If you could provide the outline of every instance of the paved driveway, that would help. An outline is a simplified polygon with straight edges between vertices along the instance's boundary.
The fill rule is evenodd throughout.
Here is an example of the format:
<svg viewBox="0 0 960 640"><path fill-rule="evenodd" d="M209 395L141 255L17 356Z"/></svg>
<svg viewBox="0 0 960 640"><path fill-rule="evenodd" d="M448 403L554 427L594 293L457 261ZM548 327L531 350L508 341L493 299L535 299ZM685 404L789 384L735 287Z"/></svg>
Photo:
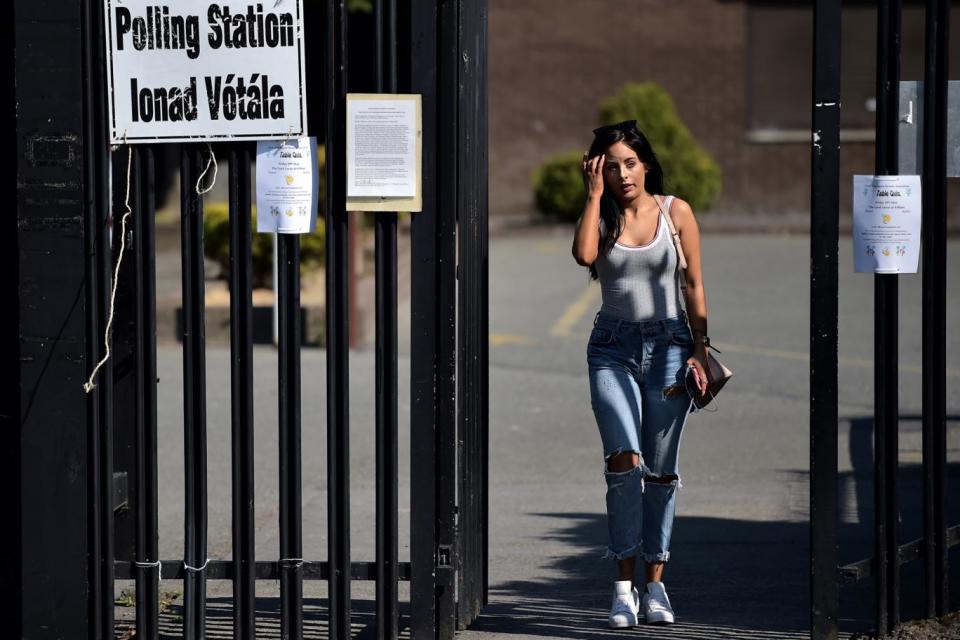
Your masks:
<svg viewBox="0 0 960 640"><path fill-rule="evenodd" d="M683 478L671 562L665 577L680 623L672 628L630 632L647 638L806 638L808 615L808 416L809 238L802 236L707 235L704 241L704 264L710 314L710 334L736 375L720 398L718 411L690 417L681 456ZM600 292L570 257L570 230L540 226L493 238L490 259L491 603L464 639L485 640L493 636L579 638L622 636L604 628L613 567L599 559L605 542L601 452L586 385L585 345ZM851 273L849 238L841 238L840 446L843 561L870 555L872 368L872 276ZM901 277L900 399L904 419L901 443L905 536L917 535L920 389L920 275ZM304 554L312 559L326 557L325 404L325 352L314 350L303 353ZM358 350L351 355L352 541L354 560L373 559L373 353ZM182 432L180 350L171 345L160 350L161 552L166 559L182 554ZM229 353L212 347L208 354L208 404L210 443L210 556L230 558ZM272 348L257 348L255 412L257 419L257 552L262 559L278 557L277 514L276 356ZM401 304L401 322L401 556L408 556L409 464L408 305ZM949 454L954 482L960 457L960 339L953 332L948 349ZM870 625L868 586L844 589L844 625L854 631ZM357 632L372 633L372 583L354 583ZM960 242L950 243L948 327L960 326L960 296L956 295ZM211 628L229 629L229 584L211 583ZM305 587L313 618L307 630L324 633L325 583ZM264 631L276 629L276 584L262 584ZM905 570L906 616L917 615L914 581L919 566ZM180 584L164 582L164 590L176 591ZM176 636L173 618L166 628Z"/></svg>

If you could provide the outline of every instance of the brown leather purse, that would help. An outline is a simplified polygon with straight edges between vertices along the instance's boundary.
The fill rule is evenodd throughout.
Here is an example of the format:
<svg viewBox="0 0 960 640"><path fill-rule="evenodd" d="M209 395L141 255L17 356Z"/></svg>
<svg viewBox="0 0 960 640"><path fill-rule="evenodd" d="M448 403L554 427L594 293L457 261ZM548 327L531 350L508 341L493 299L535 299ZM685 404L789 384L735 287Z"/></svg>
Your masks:
<svg viewBox="0 0 960 640"><path fill-rule="evenodd" d="M693 401L697 408L701 409L709 405L732 376L732 371L716 358L710 350L717 350L710 345L707 350L707 370L708 382L707 389L704 395L690 394ZM679 235L668 210L664 209L664 203L655 195L653 196L666 220L678 258L677 270L679 277L681 290L683 294L683 304L686 305L686 273L687 263L683 252Z"/></svg>

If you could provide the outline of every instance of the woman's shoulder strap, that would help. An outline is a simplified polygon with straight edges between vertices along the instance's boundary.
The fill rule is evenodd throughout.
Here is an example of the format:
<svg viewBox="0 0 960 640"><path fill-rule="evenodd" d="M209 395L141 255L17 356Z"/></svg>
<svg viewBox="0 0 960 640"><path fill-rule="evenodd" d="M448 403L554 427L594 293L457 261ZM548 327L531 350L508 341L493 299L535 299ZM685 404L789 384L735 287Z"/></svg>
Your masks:
<svg viewBox="0 0 960 640"><path fill-rule="evenodd" d="M654 197L660 207L661 212L664 216L666 220L674 246L675 246L678 257L679 269L686 270L687 266L680 239L679 234L670 213L670 207L675 197L666 195L663 201L655 196Z"/></svg>

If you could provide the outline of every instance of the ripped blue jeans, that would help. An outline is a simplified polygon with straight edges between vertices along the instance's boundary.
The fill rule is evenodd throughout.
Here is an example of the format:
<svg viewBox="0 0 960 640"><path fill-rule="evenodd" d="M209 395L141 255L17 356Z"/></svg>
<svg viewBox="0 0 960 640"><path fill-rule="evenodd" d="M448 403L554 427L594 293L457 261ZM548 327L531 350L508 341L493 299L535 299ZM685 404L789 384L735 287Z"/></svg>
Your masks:
<svg viewBox="0 0 960 640"><path fill-rule="evenodd" d="M632 322L614 319L597 314L587 348L591 402L602 440L605 463L604 472L607 485L606 500L610 543L605 557L618 560L640 554L646 562L666 562L670 557L669 548L675 511L676 494L680 484L678 457L682 431L693 402L683 388L687 361L692 352L693 341L685 316L659 321ZM637 452L640 456L640 465L624 472L613 472L605 465L611 457L621 452Z"/></svg>

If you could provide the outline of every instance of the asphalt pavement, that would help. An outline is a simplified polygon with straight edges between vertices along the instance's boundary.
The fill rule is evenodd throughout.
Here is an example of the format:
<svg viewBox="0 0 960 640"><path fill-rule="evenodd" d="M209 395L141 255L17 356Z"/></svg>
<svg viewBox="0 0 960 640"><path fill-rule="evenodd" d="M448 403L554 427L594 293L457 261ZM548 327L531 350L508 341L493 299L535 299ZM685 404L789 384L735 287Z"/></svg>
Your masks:
<svg viewBox="0 0 960 640"><path fill-rule="evenodd" d="M712 338L735 375L719 398L717 411L690 416L681 448L681 489L666 582L679 622L673 627L614 632L605 626L614 566L600 558L606 541L601 446L590 407L584 348L599 301L599 290L570 256L571 229L538 226L494 236L490 250L490 605L462 638L601 638L628 635L644 638L808 638L809 300L809 238L802 235L704 235L703 260ZM872 481L871 463L873 278L852 272L849 238L841 238L839 437L842 562L871 555ZM900 336L901 472L905 538L918 532L921 280L920 274L900 277ZM160 547L163 558L181 558L183 537L182 378L179 346L159 348ZM351 525L353 560L374 559L374 440L373 351L351 351ZM304 558L326 558L325 351L304 350L302 367ZM277 356L271 347L257 347L255 373L257 558L278 558ZM212 346L207 353L210 557L230 558L229 352ZM409 305L400 306L400 558L409 555ZM948 330L948 450L952 483L960 479L960 337ZM844 588L842 624L849 633L870 627L869 585ZM210 637L229 637L229 583L211 583ZM356 632L363 637L373 632L373 583L354 582ZM324 634L326 583L306 584L309 634ZM960 326L960 296L956 295L960 241L949 244L948 328ZM277 585L260 583L264 638L276 633ZM915 566L905 570L905 618L917 615L916 603ZM175 604L163 626L170 638L178 636ZM162 590L176 594L180 583L165 580ZM960 521L954 500L950 522Z"/></svg>

